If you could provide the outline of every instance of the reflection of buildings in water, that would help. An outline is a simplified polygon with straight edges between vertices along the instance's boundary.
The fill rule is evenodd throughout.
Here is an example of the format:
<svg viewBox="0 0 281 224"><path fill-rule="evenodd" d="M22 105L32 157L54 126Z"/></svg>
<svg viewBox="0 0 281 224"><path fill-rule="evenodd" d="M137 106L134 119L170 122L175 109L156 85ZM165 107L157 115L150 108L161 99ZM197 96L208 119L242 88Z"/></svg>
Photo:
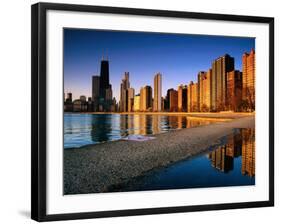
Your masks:
<svg viewBox="0 0 281 224"><path fill-rule="evenodd" d="M160 133L161 131L161 116L155 115L153 115L151 116L152 120L152 130L153 134Z"/></svg>
<svg viewBox="0 0 281 224"><path fill-rule="evenodd" d="M91 116L91 137L93 142L100 142L107 141L109 140L109 136L112 131L112 125L111 127L112 121L112 119L110 115L102 115L98 116Z"/></svg>
<svg viewBox="0 0 281 224"><path fill-rule="evenodd" d="M178 116L178 119L177 124L178 122L177 127L180 129L187 128L187 119L188 121L187 117L183 116Z"/></svg>
<svg viewBox="0 0 281 224"><path fill-rule="evenodd" d="M167 117L168 121L168 126L172 129L177 129L178 122L177 121L177 116L169 116Z"/></svg>
<svg viewBox="0 0 281 224"><path fill-rule="evenodd" d="M227 155L232 157L232 158L241 156L241 151L242 141L241 134L241 130L239 130L237 134L227 136L226 153Z"/></svg>
<svg viewBox="0 0 281 224"><path fill-rule="evenodd" d="M128 115L128 134L133 135L131 134L135 134L134 129L135 128L134 125L134 116L132 115Z"/></svg>
<svg viewBox="0 0 281 224"><path fill-rule="evenodd" d="M152 125L152 118L153 120L152 116L147 116L145 125L146 133L147 134L153 134Z"/></svg>
<svg viewBox="0 0 281 224"><path fill-rule="evenodd" d="M201 125L201 124L200 120L196 120L190 119L187 118L186 125L187 128L190 128L195 127Z"/></svg>
<svg viewBox="0 0 281 224"><path fill-rule="evenodd" d="M215 150L209 154L209 158L211 159L212 166L221 171L226 173L233 169L233 157L228 155L229 150L228 150L226 145L218 147L216 150Z"/></svg>
<svg viewBox="0 0 281 224"><path fill-rule="evenodd" d="M218 147L209 154L209 158L213 167L223 172L227 172L234 169L234 158L242 156L242 160L241 169L243 175L247 175L251 177L255 175L255 130L253 129L242 129L236 134L227 136L227 144Z"/></svg>
<svg viewBox="0 0 281 224"><path fill-rule="evenodd" d="M183 117L182 116L178 116L178 125L177 125L179 129L182 129L183 127Z"/></svg>
<svg viewBox="0 0 281 224"><path fill-rule="evenodd" d="M127 136L129 134L128 131L128 116L126 115L120 115L120 132L121 136Z"/></svg>
<svg viewBox="0 0 281 224"><path fill-rule="evenodd" d="M140 122L140 117L143 115L133 115L133 122L134 134L138 135L142 133L140 133L141 129Z"/></svg>
<svg viewBox="0 0 281 224"><path fill-rule="evenodd" d="M212 123L212 122L207 120L201 119L203 120L197 119L188 118L187 116L186 121L186 128L190 128L203 125L208 125Z"/></svg>
<svg viewBox="0 0 281 224"><path fill-rule="evenodd" d="M209 158L211 159L212 165L214 167L219 170L223 172L228 172L232 170L233 170L234 164L234 157L240 156L241 154L241 139L242 138L236 137L240 135L240 133L236 135L231 135L227 136L226 142L228 143L224 144L226 145L220 146L209 154Z"/></svg>
<svg viewBox="0 0 281 224"><path fill-rule="evenodd" d="M140 133L138 134L145 135L147 134L147 130L146 126L147 122L147 116L145 115L140 115L139 122L140 126L139 124L140 128L139 131Z"/></svg>
<svg viewBox="0 0 281 224"><path fill-rule="evenodd" d="M71 134L69 135L73 134L73 129L75 128L73 124L74 124L73 116L71 115L70 115L66 117L64 115L64 133L67 134Z"/></svg>
<svg viewBox="0 0 281 224"><path fill-rule="evenodd" d="M255 176L255 129L242 129L242 164L241 171L243 175L247 175L251 177Z"/></svg>

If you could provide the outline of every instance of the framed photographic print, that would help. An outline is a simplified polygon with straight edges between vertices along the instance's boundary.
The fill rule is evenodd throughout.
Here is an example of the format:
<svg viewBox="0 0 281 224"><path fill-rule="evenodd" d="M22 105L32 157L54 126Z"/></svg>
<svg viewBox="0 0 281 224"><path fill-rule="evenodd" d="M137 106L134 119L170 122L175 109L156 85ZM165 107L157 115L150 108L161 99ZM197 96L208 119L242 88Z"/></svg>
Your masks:
<svg viewBox="0 0 281 224"><path fill-rule="evenodd" d="M39 3L32 6L32 219L43 221L122 216L270 206L274 204L274 18L261 17L125 8L45 3Z"/></svg>

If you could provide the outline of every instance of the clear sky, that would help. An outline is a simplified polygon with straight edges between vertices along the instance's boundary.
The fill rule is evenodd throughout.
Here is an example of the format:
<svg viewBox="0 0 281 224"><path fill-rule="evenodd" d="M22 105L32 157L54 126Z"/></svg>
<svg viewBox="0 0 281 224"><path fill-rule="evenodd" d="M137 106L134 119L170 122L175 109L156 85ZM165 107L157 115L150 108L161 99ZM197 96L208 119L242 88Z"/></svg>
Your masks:
<svg viewBox="0 0 281 224"><path fill-rule="evenodd" d="M199 71L207 71L211 66L212 61L226 53L235 58L235 69L241 70L242 64L242 53L251 51L251 48L255 48L255 38L212 36L200 35L172 34L137 32L114 31L98 30L64 29L64 91L73 93L73 99L79 98L80 95L91 96L91 76L100 74L100 63L102 56L109 59L110 84L111 82L114 96L119 101L120 83L125 71L130 72L130 84L135 90L135 94L139 93L141 86L148 85L153 86L153 81L154 75L159 71L162 75L162 96L166 95L167 88L176 88L181 84L187 84L191 81L197 81L197 75Z"/></svg>

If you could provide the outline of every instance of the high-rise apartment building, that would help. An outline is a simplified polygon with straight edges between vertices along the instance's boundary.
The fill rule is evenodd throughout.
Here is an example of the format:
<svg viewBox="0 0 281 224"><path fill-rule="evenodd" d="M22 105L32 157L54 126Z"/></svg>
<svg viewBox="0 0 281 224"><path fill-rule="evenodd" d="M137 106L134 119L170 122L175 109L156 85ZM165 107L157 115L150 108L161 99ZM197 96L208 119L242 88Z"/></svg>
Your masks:
<svg viewBox="0 0 281 224"><path fill-rule="evenodd" d="M128 100L127 98L128 108L128 112L133 112L134 108L134 98L135 92L133 88L128 88L127 91L127 96Z"/></svg>
<svg viewBox="0 0 281 224"><path fill-rule="evenodd" d="M94 101L98 100L100 93L100 77L98 76L92 76L92 100Z"/></svg>
<svg viewBox="0 0 281 224"><path fill-rule="evenodd" d="M73 93L69 92L67 94L66 102L68 103L72 103L72 94Z"/></svg>
<svg viewBox="0 0 281 224"><path fill-rule="evenodd" d="M138 94L134 96L134 105L133 103L134 110L133 108L134 112L139 112L140 110L140 94Z"/></svg>
<svg viewBox="0 0 281 224"><path fill-rule="evenodd" d="M170 108L170 112L174 112L178 111L178 91L174 90L171 90L169 93Z"/></svg>
<svg viewBox="0 0 281 224"><path fill-rule="evenodd" d="M202 71L198 73L198 110L202 112L205 112L210 111L211 101L211 76L212 70L210 69L206 72L204 72Z"/></svg>
<svg viewBox="0 0 281 224"><path fill-rule="evenodd" d="M216 59L212 64L212 79L211 86L212 84L211 93L212 93L211 98L211 110L216 111L220 111L225 110L227 97L226 99L227 87L227 73L234 70L234 58L227 54L223 56Z"/></svg>
<svg viewBox="0 0 281 224"><path fill-rule="evenodd" d="M181 112L186 112L187 110L187 86L185 85L182 85L178 86L178 111Z"/></svg>
<svg viewBox="0 0 281 224"><path fill-rule="evenodd" d="M129 72L125 72L124 74L124 78L122 80L120 87L120 111L123 112L127 112L128 110L128 102L127 89L130 88L129 76Z"/></svg>
<svg viewBox="0 0 281 224"><path fill-rule="evenodd" d="M164 104L164 110L166 111L170 111L170 91L174 90L175 89L171 88L167 90L167 93L165 97Z"/></svg>
<svg viewBox="0 0 281 224"><path fill-rule="evenodd" d="M236 70L227 73L227 102L226 109L228 110L239 111L242 98L242 74L240 71Z"/></svg>
<svg viewBox="0 0 281 224"><path fill-rule="evenodd" d="M187 106L188 112L198 112L198 85L197 83L193 83L193 81L192 80L188 86L187 101Z"/></svg>
<svg viewBox="0 0 281 224"><path fill-rule="evenodd" d="M158 112L162 111L161 110L161 105L162 89L162 75L159 73L157 73L154 77L154 92L153 107L153 111Z"/></svg>
<svg viewBox="0 0 281 224"><path fill-rule="evenodd" d="M140 105L141 111L151 111L152 109L152 90L151 86L145 86L141 88L140 93Z"/></svg>
<svg viewBox="0 0 281 224"><path fill-rule="evenodd" d="M244 53L242 57L242 71L243 75L242 80L243 78L242 85L243 89L242 90L242 99L247 102L248 106L248 108L246 109L255 110L255 52L253 49L249 52L251 53Z"/></svg>

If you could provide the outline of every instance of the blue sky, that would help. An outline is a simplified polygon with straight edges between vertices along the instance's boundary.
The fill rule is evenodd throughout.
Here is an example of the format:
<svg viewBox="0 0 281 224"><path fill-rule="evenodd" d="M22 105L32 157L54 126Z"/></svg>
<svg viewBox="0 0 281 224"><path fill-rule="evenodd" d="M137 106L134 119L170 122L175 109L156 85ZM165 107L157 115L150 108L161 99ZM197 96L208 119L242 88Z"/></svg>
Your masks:
<svg viewBox="0 0 281 224"><path fill-rule="evenodd" d="M197 72L209 69L213 60L227 53L235 58L235 69L241 70L242 64L242 53L251 51L251 48L255 48L255 38L196 35L178 34L148 33L144 32L110 31L102 30L64 29L64 86L65 92L72 92L74 100L81 95L91 96L91 75L99 75L100 69L100 63L102 56L109 59L110 80L113 90L113 96L119 99L120 82L125 71L130 72L130 79L131 87L135 88L135 94L139 93L140 87L145 85L149 85L153 86L153 77L159 71L162 75L162 96L166 95L167 88L176 88L181 84L187 84L191 81L197 81Z"/></svg>

